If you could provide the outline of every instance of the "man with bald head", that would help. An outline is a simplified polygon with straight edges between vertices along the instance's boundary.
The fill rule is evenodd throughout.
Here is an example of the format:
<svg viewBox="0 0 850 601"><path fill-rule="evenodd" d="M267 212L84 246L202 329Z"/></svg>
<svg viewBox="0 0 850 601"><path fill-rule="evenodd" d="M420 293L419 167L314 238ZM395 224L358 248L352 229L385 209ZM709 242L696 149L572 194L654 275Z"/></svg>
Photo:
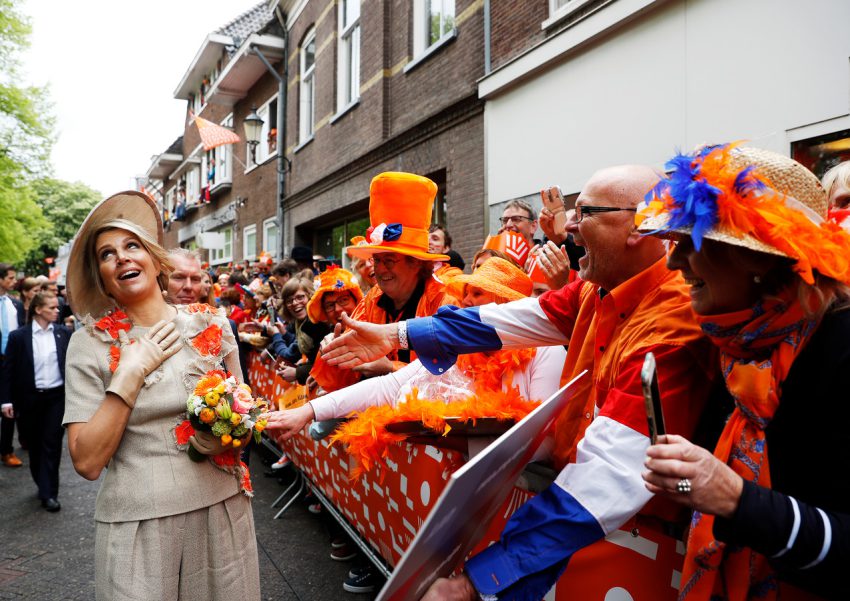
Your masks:
<svg viewBox="0 0 850 601"><path fill-rule="evenodd" d="M694 433L716 369L711 347L692 316L688 290L679 272L666 270L664 243L636 232L635 208L659 177L653 169L641 166L622 166L600 170L590 178L576 201L576 220L569 227L576 243L587 250L579 262L579 280L538 297L505 304L450 311L431 317L381 326L350 323L348 332L332 343L324 353L329 362L349 367L404 341L434 374L447 370L459 354L492 349L569 344L563 374L564 382L589 369L591 376L580 381L569 404L555 425L553 459L560 472L554 483L515 512L498 541L467 562L462 576L437 580L424 599L479 599L479 594L496 599L541 599L558 580L558 597L603 599L613 587L623 588L634 598L676 598L671 576L682 567L673 533L687 522L687 514L653 500L640 479L649 439L639 376L646 352L655 354L667 428L672 433ZM635 550L653 548L653 554Z"/></svg>

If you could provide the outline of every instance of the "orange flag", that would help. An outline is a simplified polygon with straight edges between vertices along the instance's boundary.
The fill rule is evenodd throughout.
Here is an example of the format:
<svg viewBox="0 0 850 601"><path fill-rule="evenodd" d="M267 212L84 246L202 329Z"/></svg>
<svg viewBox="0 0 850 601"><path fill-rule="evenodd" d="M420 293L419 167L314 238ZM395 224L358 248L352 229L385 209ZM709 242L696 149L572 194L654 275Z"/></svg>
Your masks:
<svg viewBox="0 0 850 601"><path fill-rule="evenodd" d="M204 119L191 115L194 120L200 135L204 150L207 151L219 146L227 144L233 144L239 142L240 138L233 131Z"/></svg>

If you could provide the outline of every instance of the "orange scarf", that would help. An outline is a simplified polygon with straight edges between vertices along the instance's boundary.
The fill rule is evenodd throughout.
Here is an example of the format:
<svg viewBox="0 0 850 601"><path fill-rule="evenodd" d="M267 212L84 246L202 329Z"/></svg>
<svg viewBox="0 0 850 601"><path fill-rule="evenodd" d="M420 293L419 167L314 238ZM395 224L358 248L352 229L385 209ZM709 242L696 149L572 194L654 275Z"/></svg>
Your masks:
<svg viewBox="0 0 850 601"><path fill-rule="evenodd" d="M760 302L752 309L718 316L698 317L703 330L721 351L721 365L727 387L735 402L735 408L726 424L713 454L745 479L767 488L771 487L765 432L780 402L779 391L794 361L818 325L819 320L807 318L800 303L792 298L790 291L785 291L780 298ZM741 601L753 598L770 601L776 600L777 578L765 557L746 547L732 548L715 539L713 534L714 516L694 511L679 594L680 601Z"/></svg>

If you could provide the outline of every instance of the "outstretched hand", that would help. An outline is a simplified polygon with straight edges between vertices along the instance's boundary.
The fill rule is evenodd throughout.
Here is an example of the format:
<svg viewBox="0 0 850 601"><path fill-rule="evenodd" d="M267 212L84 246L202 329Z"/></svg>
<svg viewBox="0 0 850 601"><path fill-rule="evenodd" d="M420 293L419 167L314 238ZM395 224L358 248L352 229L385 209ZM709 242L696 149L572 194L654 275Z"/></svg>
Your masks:
<svg viewBox="0 0 850 601"><path fill-rule="evenodd" d="M272 437L279 441L284 441L303 429L306 425L315 419L314 411L309 403L295 409L269 412L261 415L260 418L267 420L266 429Z"/></svg>
<svg viewBox="0 0 850 601"><path fill-rule="evenodd" d="M347 314L342 313L342 324L346 330L327 344L323 351L323 358L331 365L349 369L378 359L385 356L398 346L398 324L374 324L350 319Z"/></svg>
<svg viewBox="0 0 850 601"><path fill-rule="evenodd" d="M450 578L440 578L433 583L420 601L473 601L479 597L469 578L464 574Z"/></svg>

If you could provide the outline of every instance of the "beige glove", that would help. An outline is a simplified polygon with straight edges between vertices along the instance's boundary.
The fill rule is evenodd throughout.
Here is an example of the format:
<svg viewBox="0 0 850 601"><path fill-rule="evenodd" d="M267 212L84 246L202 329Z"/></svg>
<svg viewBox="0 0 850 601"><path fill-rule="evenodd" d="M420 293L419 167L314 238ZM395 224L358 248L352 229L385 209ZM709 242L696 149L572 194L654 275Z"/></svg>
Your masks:
<svg viewBox="0 0 850 601"><path fill-rule="evenodd" d="M149 329L145 335L132 344L123 330L119 332L119 340L122 344L120 360L107 391L117 395L132 409L135 404L136 398L144 383L144 379L166 360L178 352L182 347L179 334L173 322L160 321Z"/></svg>

